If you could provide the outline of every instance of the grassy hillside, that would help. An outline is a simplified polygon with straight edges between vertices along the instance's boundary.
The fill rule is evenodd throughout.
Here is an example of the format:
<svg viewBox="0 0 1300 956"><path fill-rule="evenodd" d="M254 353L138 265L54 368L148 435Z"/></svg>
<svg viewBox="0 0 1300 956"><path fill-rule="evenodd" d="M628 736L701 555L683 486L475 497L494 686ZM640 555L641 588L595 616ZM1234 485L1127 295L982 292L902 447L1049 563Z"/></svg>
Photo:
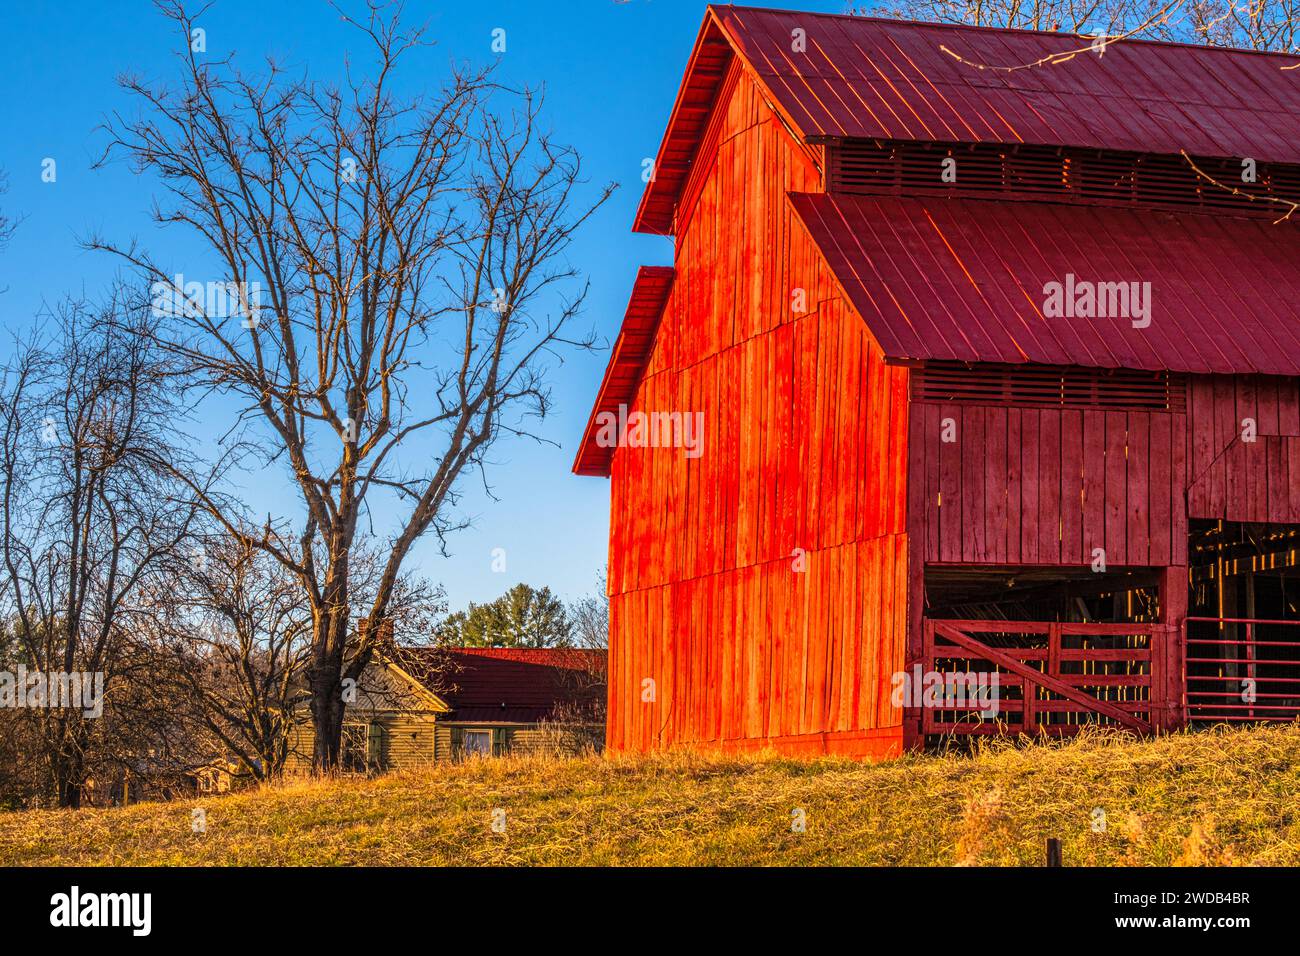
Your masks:
<svg viewBox="0 0 1300 956"><path fill-rule="evenodd" d="M472 864L866 865L1040 864L1045 836L1062 837L1066 864L1300 864L1300 728L1289 727L1173 736L1145 743L1093 734L1066 745L988 748L974 756L911 757L875 767L836 760L725 759L681 755L648 759L496 760L360 781L290 783L281 788L206 800L78 812L38 811L0 815L0 862L12 864ZM190 813L195 806L206 809L207 833L193 833ZM807 832L792 832L792 809L804 810ZM1096 807L1106 811L1105 833L1092 831ZM505 833L492 832L493 811L504 810Z"/></svg>

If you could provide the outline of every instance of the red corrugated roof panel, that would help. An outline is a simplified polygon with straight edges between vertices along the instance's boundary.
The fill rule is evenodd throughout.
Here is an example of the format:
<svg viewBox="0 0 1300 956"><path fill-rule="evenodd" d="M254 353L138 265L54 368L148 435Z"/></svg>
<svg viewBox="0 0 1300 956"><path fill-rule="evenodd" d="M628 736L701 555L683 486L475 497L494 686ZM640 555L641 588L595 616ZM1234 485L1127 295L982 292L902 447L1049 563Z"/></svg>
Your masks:
<svg viewBox="0 0 1300 956"><path fill-rule="evenodd" d="M671 232L673 206L689 167L691 148L703 129L702 118L681 111L683 96L708 101L717 85L721 44L738 52L795 130L804 138L875 138L967 143L998 142L1210 157L1250 157L1260 162L1300 163L1300 82L1281 68L1300 62L1296 56L1139 41L1110 44L1101 56L1088 50L1067 61L1011 72L977 68L953 57L988 66L1014 66L1088 47L1089 40L1075 35L711 5L664 140L659 173L648 186L634 228L652 232ZM794 29L804 30L805 48L796 53L791 40Z"/></svg>
<svg viewBox="0 0 1300 956"><path fill-rule="evenodd" d="M452 666L438 669L439 680L431 687L453 710L445 719L456 721L523 723L538 722L554 715L557 705L568 703L586 704L603 695L603 679L607 655L602 651L571 648L458 648L427 652L448 658Z"/></svg>
<svg viewBox="0 0 1300 956"><path fill-rule="evenodd" d="M1261 161L1300 162L1300 88L1279 68L1298 62L1295 56L1134 41L1113 44L1100 56L1088 50L1066 62L1013 72L980 69L959 61L952 53L975 65L1012 66L1088 47L1089 40L1075 35L731 7L710 7L725 34L767 83L779 104L806 117L798 127L805 136L888 137L970 142L991 140L1153 152L1187 152L1211 156L1251 156ZM803 29L807 49L794 53L790 37L794 29ZM837 80L845 84L838 97L818 95ZM1185 118L1172 123L1164 107L1175 104ZM982 116L990 129L981 131L968 121ZM1247 114L1257 123L1239 121L1238 112ZM809 109L810 97L826 110Z"/></svg>
<svg viewBox="0 0 1300 956"><path fill-rule="evenodd" d="M889 359L1025 363L1217 373L1300 374L1300 224L1119 208L964 200L792 194L791 203ZM1071 275L1075 283L1150 283L1148 327L1136 327L1134 314L1098 317L1045 317L1047 283L1067 284Z"/></svg>

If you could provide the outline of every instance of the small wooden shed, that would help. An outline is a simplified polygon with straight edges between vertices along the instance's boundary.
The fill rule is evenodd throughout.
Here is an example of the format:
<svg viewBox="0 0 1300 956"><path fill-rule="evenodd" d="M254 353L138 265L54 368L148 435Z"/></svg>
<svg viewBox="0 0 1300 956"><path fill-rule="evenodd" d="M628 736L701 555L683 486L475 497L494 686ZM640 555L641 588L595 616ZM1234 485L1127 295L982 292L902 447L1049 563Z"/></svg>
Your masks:
<svg viewBox="0 0 1300 956"><path fill-rule="evenodd" d="M720 6L708 8L633 228L674 238L672 267L642 267L575 462L576 473L611 478L609 748L620 752L684 746L885 757L949 734L1072 733L1093 722L1149 733L1197 722L1293 719L1300 711L1300 581L1296 577L1300 495L1300 216L1286 217L1300 197L1300 90L1295 57L1143 41L1098 46L1075 36ZM898 693L911 679L934 674L997 677L998 706Z"/></svg>

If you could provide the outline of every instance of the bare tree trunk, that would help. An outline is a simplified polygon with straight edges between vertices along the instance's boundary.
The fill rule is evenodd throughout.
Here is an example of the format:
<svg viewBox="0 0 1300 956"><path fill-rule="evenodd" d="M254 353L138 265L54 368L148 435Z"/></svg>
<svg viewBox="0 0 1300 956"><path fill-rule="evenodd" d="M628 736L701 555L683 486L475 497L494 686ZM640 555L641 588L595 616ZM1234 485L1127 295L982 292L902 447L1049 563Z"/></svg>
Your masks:
<svg viewBox="0 0 1300 956"><path fill-rule="evenodd" d="M329 773L339 768L342 731L345 707L342 697L340 682L327 668L317 669L312 681L311 709L315 735L313 753L313 768L320 773Z"/></svg>
<svg viewBox="0 0 1300 956"><path fill-rule="evenodd" d="M87 772L85 756L88 742L88 735L79 715L58 714L53 716L56 724L56 743L51 749L50 759L54 780L54 793L58 808L69 809L79 809L81 805Z"/></svg>
<svg viewBox="0 0 1300 956"><path fill-rule="evenodd" d="M344 656L349 636L350 601L346 544L336 538L330 541L332 561L323 595L324 608L316 617L311 674L312 699L311 706L315 736L313 750L313 770L318 773L333 773L339 768L343 721L346 707L343 690ZM342 551L342 560L333 557Z"/></svg>
<svg viewBox="0 0 1300 956"><path fill-rule="evenodd" d="M335 772L340 764L342 730L346 704L344 699L341 671L341 652L347 629L346 612L340 617L337 610L332 614L328 613L318 618L318 625L325 633L316 635L310 679L311 691L311 709L314 733L313 758L313 771L323 774Z"/></svg>
<svg viewBox="0 0 1300 956"><path fill-rule="evenodd" d="M84 785L84 758L80 752L68 753L64 752L55 756L56 768L55 772L58 807L68 809L80 809Z"/></svg>

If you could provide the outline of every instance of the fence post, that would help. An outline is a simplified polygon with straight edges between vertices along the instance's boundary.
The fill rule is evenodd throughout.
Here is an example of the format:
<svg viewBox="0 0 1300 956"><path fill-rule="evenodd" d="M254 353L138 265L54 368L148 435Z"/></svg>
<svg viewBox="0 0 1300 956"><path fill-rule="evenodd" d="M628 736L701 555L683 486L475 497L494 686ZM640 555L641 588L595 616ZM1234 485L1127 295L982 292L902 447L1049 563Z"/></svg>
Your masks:
<svg viewBox="0 0 1300 956"><path fill-rule="evenodd" d="M1160 592L1161 624L1167 626L1163 636L1162 661L1163 678L1158 691L1161 698L1163 723L1166 730L1182 729L1186 723L1185 695L1187 690L1185 655L1185 620L1187 613L1189 583L1187 566L1182 565L1164 567L1161 572ZM1157 689L1153 687L1151 696L1154 700Z"/></svg>
<svg viewBox="0 0 1300 956"><path fill-rule="evenodd" d="M1049 867L1063 867L1062 856L1061 842L1059 838L1049 837L1046 841L1046 865Z"/></svg>

